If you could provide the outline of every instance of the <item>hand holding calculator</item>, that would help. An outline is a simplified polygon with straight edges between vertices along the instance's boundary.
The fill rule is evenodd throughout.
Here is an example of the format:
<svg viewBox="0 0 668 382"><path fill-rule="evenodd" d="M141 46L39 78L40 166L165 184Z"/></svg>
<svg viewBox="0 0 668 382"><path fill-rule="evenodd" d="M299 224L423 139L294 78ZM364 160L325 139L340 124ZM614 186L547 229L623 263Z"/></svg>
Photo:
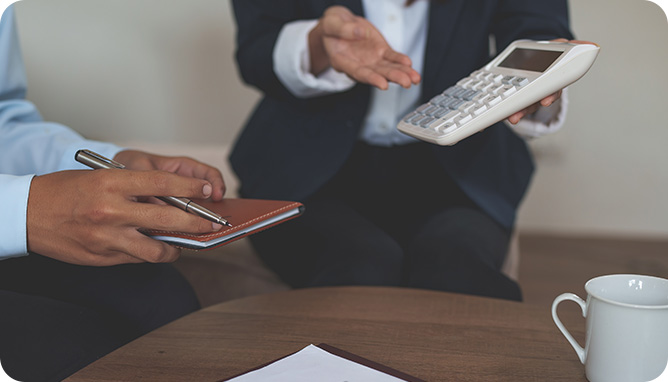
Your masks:
<svg viewBox="0 0 668 382"><path fill-rule="evenodd" d="M557 42L520 40L513 43L487 65L471 74L404 117L397 126L400 131L419 139L440 145L452 145L494 124L556 92L575 82L587 72L597 57L600 48L596 45Z"/></svg>

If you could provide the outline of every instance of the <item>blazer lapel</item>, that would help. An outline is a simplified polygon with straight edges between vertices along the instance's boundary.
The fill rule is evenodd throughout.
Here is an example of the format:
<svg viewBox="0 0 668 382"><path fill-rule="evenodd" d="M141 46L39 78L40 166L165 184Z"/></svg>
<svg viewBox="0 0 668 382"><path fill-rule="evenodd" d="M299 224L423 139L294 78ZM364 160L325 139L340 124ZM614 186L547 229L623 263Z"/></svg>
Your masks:
<svg viewBox="0 0 668 382"><path fill-rule="evenodd" d="M428 33L425 57L423 79L423 98L433 93L428 84L434 84L437 76L442 67L442 62L445 58L447 52L452 38L454 28L460 20L458 20L464 0L456 0L434 1L432 0L430 5L429 18Z"/></svg>

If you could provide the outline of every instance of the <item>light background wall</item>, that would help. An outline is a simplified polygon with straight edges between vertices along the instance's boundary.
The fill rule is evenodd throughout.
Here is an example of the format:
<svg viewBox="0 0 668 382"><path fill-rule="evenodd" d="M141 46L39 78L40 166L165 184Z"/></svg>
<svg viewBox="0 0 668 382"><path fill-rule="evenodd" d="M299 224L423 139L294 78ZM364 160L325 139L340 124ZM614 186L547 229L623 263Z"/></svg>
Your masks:
<svg viewBox="0 0 668 382"><path fill-rule="evenodd" d="M244 86L238 78L233 58L235 29L229 1L220 0L189 0L185 1L151 0L25 0L16 4L23 49L30 84L28 97L37 104L46 118L69 125L89 138L175 148L202 146L194 155L230 145L259 96L257 92ZM560 133L530 143L537 157L538 169L530 191L520 211L519 228L525 232L546 232L577 235L608 235L668 239L668 125L666 118L668 91L668 22L659 7L645 0L571 0L572 27L578 37L598 42L602 51L592 71L570 89L571 105L566 125Z"/></svg>

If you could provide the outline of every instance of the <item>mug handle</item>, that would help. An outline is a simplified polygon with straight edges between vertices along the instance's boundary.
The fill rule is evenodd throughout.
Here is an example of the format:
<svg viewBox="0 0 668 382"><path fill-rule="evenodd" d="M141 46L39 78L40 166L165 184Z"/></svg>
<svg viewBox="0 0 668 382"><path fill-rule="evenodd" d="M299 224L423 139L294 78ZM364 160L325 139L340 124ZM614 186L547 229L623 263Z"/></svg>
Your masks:
<svg viewBox="0 0 668 382"><path fill-rule="evenodd" d="M584 364L585 360L585 350L581 347L562 323L558 317L557 311L557 307L559 303L566 300L570 300L575 302L579 304L582 310L583 317L586 317L586 305L585 301L578 296L572 293L565 293L558 296L554 301L552 305L552 317L555 323L559 329L569 342L576 352L582 364Z"/></svg>

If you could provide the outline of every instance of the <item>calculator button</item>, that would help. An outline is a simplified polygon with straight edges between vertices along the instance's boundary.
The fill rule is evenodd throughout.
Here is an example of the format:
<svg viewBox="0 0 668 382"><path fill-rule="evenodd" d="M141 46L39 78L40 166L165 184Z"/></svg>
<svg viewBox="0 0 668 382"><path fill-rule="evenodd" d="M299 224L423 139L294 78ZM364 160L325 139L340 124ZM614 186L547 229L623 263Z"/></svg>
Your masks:
<svg viewBox="0 0 668 382"><path fill-rule="evenodd" d="M468 101L457 99L456 100L452 102L449 104L448 105L449 108L455 110L457 109L465 103Z"/></svg>
<svg viewBox="0 0 668 382"><path fill-rule="evenodd" d="M473 119L472 115L468 114L466 115L462 115L454 119L453 122L455 124L458 126L461 126L466 123L472 120Z"/></svg>
<svg viewBox="0 0 668 382"><path fill-rule="evenodd" d="M474 83L476 81L474 79L470 77L466 77L466 78L461 79L456 85L463 88L467 88L470 84Z"/></svg>
<svg viewBox="0 0 668 382"><path fill-rule="evenodd" d="M477 70L472 73L471 73L470 77L479 79L483 77L486 73L485 71L481 70Z"/></svg>
<svg viewBox="0 0 668 382"><path fill-rule="evenodd" d="M410 123L410 120L415 117L419 115L417 112L413 112L404 117L402 121L406 123Z"/></svg>
<svg viewBox="0 0 668 382"><path fill-rule="evenodd" d="M426 118L421 120L419 124L419 126L427 128L425 127L427 127L432 124L432 123L437 119L432 117L428 117Z"/></svg>
<svg viewBox="0 0 668 382"><path fill-rule="evenodd" d="M420 114L418 114L418 115L411 119L410 123L415 126L419 126L420 122L425 119L430 117Z"/></svg>
<svg viewBox="0 0 668 382"><path fill-rule="evenodd" d="M416 111L421 113L425 111L427 109L432 106L428 103L426 103L417 108Z"/></svg>
<svg viewBox="0 0 668 382"><path fill-rule="evenodd" d="M517 91L517 88L515 86L509 85L505 85L504 87L498 94L504 98L509 96L513 94Z"/></svg>
<svg viewBox="0 0 668 382"><path fill-rule="evenodd" d="M490 90L496 86L495 84L491 82L486 82L484 86L480 87L478 90L485 92L490 92Z"/></svg>
<svg viewBox="0 0 668 382"><path fill-rule="evenodd" d="M514 76L504 76L502 79L502 83L509 84L511 84L515 78Z"/></svg>
<svg viewBox="0 0 668 382"><path fill-rule="evenodd" d="M422 113L426 115L431 116L441 108L439 106L431 105L429 107L422 111Z"/></svg>
<svg viewBox="0 0 668 382"><path fill-rule="evenodd" d="M444 95L453 97L458 92L461 90L463 90L463 88L456 86L452 86L444 91L443 94Z"/></svg>
<svg viewBox="0 0 668 382"><path fill-rule="evenodd" d="M481 103L484 98L488 96L487 94L482 92L477 92L479 93L470 100L477 103Z"/></svg>
<svg viewBox="0 0 668 382"><path fill-rule="evenodd" d="M502 98L501 96L496 96L492 95L491 98L488 99L486 103L491 107L501 102Z"/></svg>
<svg viewBox="0 0 668 382"><path fill-rule="evenodd" d="M451 104L458 102L458 99L450 97L449 97L439 105L444 108L449 108Z"/></svg>
<svg viewBox="0 0 668 382"><path fill-rule="evenodd" d="M512 82L513 85L521 87L527 85L529 82L529 80L525 78L520 77L516 77Z"/></svg>
<svg viewBox="0 0 668 382"><path fill-rule="evenodd" d="M495 86L490 89L489 92L489 93L497 95L502 91L504 90L507 85L501 84L495 84Z"/></svg>
<svg viewBox="0 0 668 382"><path fill-rule="evenodd" d="M482 105L480 105L472 111L472 115L477 116L481 115L483 113L487 110L488 110L488 106L484 104Z"/></svg>
<svg viewBox="0 0 668 382"><path fill-rule="evenodd" d="M488 82L482 81L481 81L477 83L471 88L474 90L478 91L482 89L487 83Z"/></svg>
<svg viewBox="0 0 668 382"><path fill-rule="evenodd" d="M495 74L488 80L490 81L499 84L497 83L501 83L503 79L506 76L504 76L500 74Z"/></svg>
<svg viewBox="0 0 668 382"><path fill-rule="evenodd" d="M449 110L448 113L447 113L440 118L443 121L447 122L452 120L461 114L458 110Z"/></svg>
<svg viewBox="0 0 668 382"><path fill-rule="evenodd" d="M435 130L441 133L449 132L449 130L452 130L458 126L454 123L452 122L448 122L438 127Z"/></svg>
<svg viewBox="0 0 668 382"><path fill-rule="evenodd" d="M437 112L432 115L436 118L442 118L452 112L453 111L448 108L441 107Z"/></svg>
<svg viewBox="0 0 668 382"><path fill-rule="evenodd" d="M447 97L441 94L439 94L431 99L430 102L431 104L438 105L447 99Z"/></svg>
<svg viewBox="0 0 668 382"><path fill-rule="evenodd" d="M443 102L441 102L439 106L446 108L448 108L450 104L454 103L458 101L458 99L451 97L448 96Z"/></svg>
<svg viewBox="0 0 668 382"><path fill-rule="evenodd" d="M463 98L461 97L469 91L470 90L462 88L458 88L458 90L451 96L458 98Z"/></svg>
<svg viewBox="0 0 668 382"><path fill-rule="evenodd" d="M466 102L458 108L459 111L466 114L470 113L472 109L476 107L477 104L474 102Z"/></svg>
<svg viewBox="0 0 668 382"><path fill-rule="evenodd" d="M461 98L465 100L470 101L476 96L482 92L474 90L470 90L463 94Z"/></svg>

